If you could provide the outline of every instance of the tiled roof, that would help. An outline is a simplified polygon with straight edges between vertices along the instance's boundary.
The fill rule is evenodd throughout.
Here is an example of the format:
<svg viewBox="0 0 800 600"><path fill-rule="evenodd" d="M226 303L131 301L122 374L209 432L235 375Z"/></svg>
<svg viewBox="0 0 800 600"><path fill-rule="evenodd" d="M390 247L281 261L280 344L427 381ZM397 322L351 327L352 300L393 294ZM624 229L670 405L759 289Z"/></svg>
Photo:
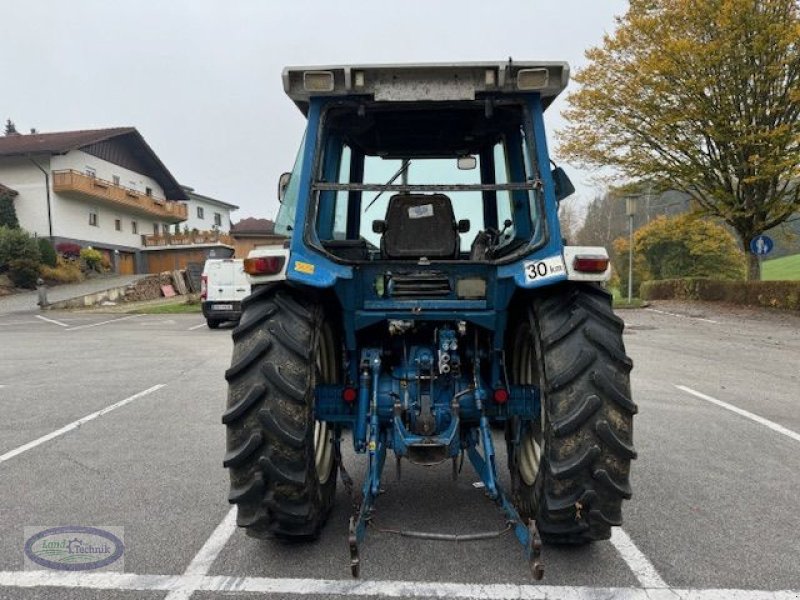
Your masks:
<svg viewBox="0 0 800 600"><path fill-rule="evenodd" d="M134 127L113 128L47 133L24 134L0 136L0 156L7 156L43 153L52 153L59 154L121 135L136 131Z"/></svg>
<svg viewBox="0 0 800 600"><path fill-rule="evenodd" d="M145 162L148 170L145 174L150 175L160 184L168 198L174 200L188 200L187 194L134 126L112 128L45 133L19 134L0 136L0 157L25 156L39 154L61 154L119 137L123 142L133 146L139 159Z"/></svg>
<svg viewBox="0 0 800 600"><path fill-rule="evenodd" d="M249 217L238 222L231 227L231 233L236 234L274 234L274 222L268 219Z"/></svg>

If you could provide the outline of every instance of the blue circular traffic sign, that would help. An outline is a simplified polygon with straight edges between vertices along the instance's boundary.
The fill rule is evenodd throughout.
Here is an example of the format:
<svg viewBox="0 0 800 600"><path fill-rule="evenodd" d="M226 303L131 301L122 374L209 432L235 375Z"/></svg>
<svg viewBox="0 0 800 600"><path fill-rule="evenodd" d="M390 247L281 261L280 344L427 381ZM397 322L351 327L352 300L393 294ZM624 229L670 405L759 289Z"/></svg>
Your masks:
<svg viewBox="0 0 800 600"><path fill-rule="evenodd" d="M768 236L762 234L751 239L750 244L750 249L752 253L758 256L766 256L771 252L774 246L773 240Z"/></svg>

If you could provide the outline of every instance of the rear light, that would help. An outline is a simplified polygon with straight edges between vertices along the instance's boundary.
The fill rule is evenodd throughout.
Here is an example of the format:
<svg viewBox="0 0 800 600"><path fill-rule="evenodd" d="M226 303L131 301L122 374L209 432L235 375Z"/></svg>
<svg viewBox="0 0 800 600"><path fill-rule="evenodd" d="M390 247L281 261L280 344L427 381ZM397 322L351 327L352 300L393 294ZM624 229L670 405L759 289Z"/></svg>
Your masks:
<svg viewBox="0 0 800 600"><path fill-rule="evenodd" d="M509 396L508 391L504 388L495 388L493 396L495 403L500 404L505 404L508 400Z"/></svg>
<svg viewBox="0 0 800 600"><path fill-rule="evenodd" d="M609 258L604 256L595 256L579 255L574 258L573 267L575 271L586 273L603 273L607 270L609 263Z"/></svg>
<svg viewBox="0 0 800 600"><path fill-rule="evenodd" d="M357 395L357 389L350 387L345 387L342 392L342 398L346 403L351 404L356 401Z"/></svg>
<svg viewBox="0 0 800 600"><path fill-rule="evenodd" d="M201 275L201 283L200 298L204 301L207 297L208 286L207 275Z"/></svg>
<svg viewBox="0 0 800 600"><path fill-rule="evenodd" d="M285 261L285 257L281 256L271 256L267 257L248 258L244 260L244 268L245 272L251 275L274 275L280 273L283 268Z"/></svg>

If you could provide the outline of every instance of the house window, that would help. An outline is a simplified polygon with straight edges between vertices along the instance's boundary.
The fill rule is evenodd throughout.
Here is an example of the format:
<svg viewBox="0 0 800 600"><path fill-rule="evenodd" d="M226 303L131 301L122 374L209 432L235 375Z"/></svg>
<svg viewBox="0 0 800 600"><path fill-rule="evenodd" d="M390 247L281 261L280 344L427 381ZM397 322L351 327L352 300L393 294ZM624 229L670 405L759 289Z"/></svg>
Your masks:
<svg viewBox="0 0 800 600"><path fill-rule="evenodd" d="M222 217L220 213L214 213L214 224L219 227L221 227L222 223Z"/></svg>
<svg viewBox="0 0 800 600"><path fill-rule="evenodd" d="M92 226L99 226L98 223L98 216L96 211L94 210L93 210L89 212L89 225Z"/></svg>
<svg viewBox="0 0 800 600"><path fill-rule="evenodd" d="M137 234L138 232L138 225L136 221L131 221L131 230L133 234Z"/></svg>
<svg viewBox="0 0 800 600"><path fill-rule="evenodd" d="M113 175L112 177L112 181L115 186L119 186L120 184L120 177L117 175Z"/></svg>
<svg viewBox="0 0 800 600"><path fill-rule="evenodd" d="M164 235L168 235L169 233L169 226L166 224L162 224L162 231Z"/></svg>
<svg viewBox="0 0 800 600"><path fill-rule="evenodd" d="M120 231L122 230L121 221L120 219L115 219L115 229L116 231Z"/></svg>
<svg viewBox="0 0 800 600"><path fill-rule="evenodd" d="M145 192L147 196L152 196L152 188L148 187L146 187Z"/></svg>
<svg viewBox="0 0 800 600"><path fill-rule="evenodd" d="M85 174L90 177L92 178L96 178L96 171L93 167L87 166L85 168Z"/></svg>
<svg viewBox="0 0 800 600"><path fill-rule="evenodd" d="M197 218L200 219L204 219L204 211L203 207L199 206L197 208Z"/></svg>
<svg viewBox="0 0 800 600"><path fill-rule="evenodd" d="M153 230L155 236L159 235L159 227L158 223L154 223L153 226Z"/></svg>

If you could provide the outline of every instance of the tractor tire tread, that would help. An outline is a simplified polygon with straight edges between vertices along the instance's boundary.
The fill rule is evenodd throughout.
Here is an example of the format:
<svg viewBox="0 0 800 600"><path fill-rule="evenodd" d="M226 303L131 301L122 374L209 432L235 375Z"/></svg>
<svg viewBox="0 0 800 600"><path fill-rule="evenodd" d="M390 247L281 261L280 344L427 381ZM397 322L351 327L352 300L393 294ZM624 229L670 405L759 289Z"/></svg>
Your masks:
<svg viewBox="0 0 800 600"><path fill-rule="evenodd" d="M318 536L333 506L336 482L336 462L324 484L317 475L314 457L313 382L317 366L313 358L319 340L326 339L335 344L335 335L330 325L325 325L323 307L294 289L284 286L271 285L256 288L242 303L243 313L240 325L234 331L234 348L231 368L225 373L228 384L228 406L222 417L227 429L227 451L224 461L230 476L229 502L238 506L237 524L253 538L277 538L288 541L313 539Z"/></svg>

